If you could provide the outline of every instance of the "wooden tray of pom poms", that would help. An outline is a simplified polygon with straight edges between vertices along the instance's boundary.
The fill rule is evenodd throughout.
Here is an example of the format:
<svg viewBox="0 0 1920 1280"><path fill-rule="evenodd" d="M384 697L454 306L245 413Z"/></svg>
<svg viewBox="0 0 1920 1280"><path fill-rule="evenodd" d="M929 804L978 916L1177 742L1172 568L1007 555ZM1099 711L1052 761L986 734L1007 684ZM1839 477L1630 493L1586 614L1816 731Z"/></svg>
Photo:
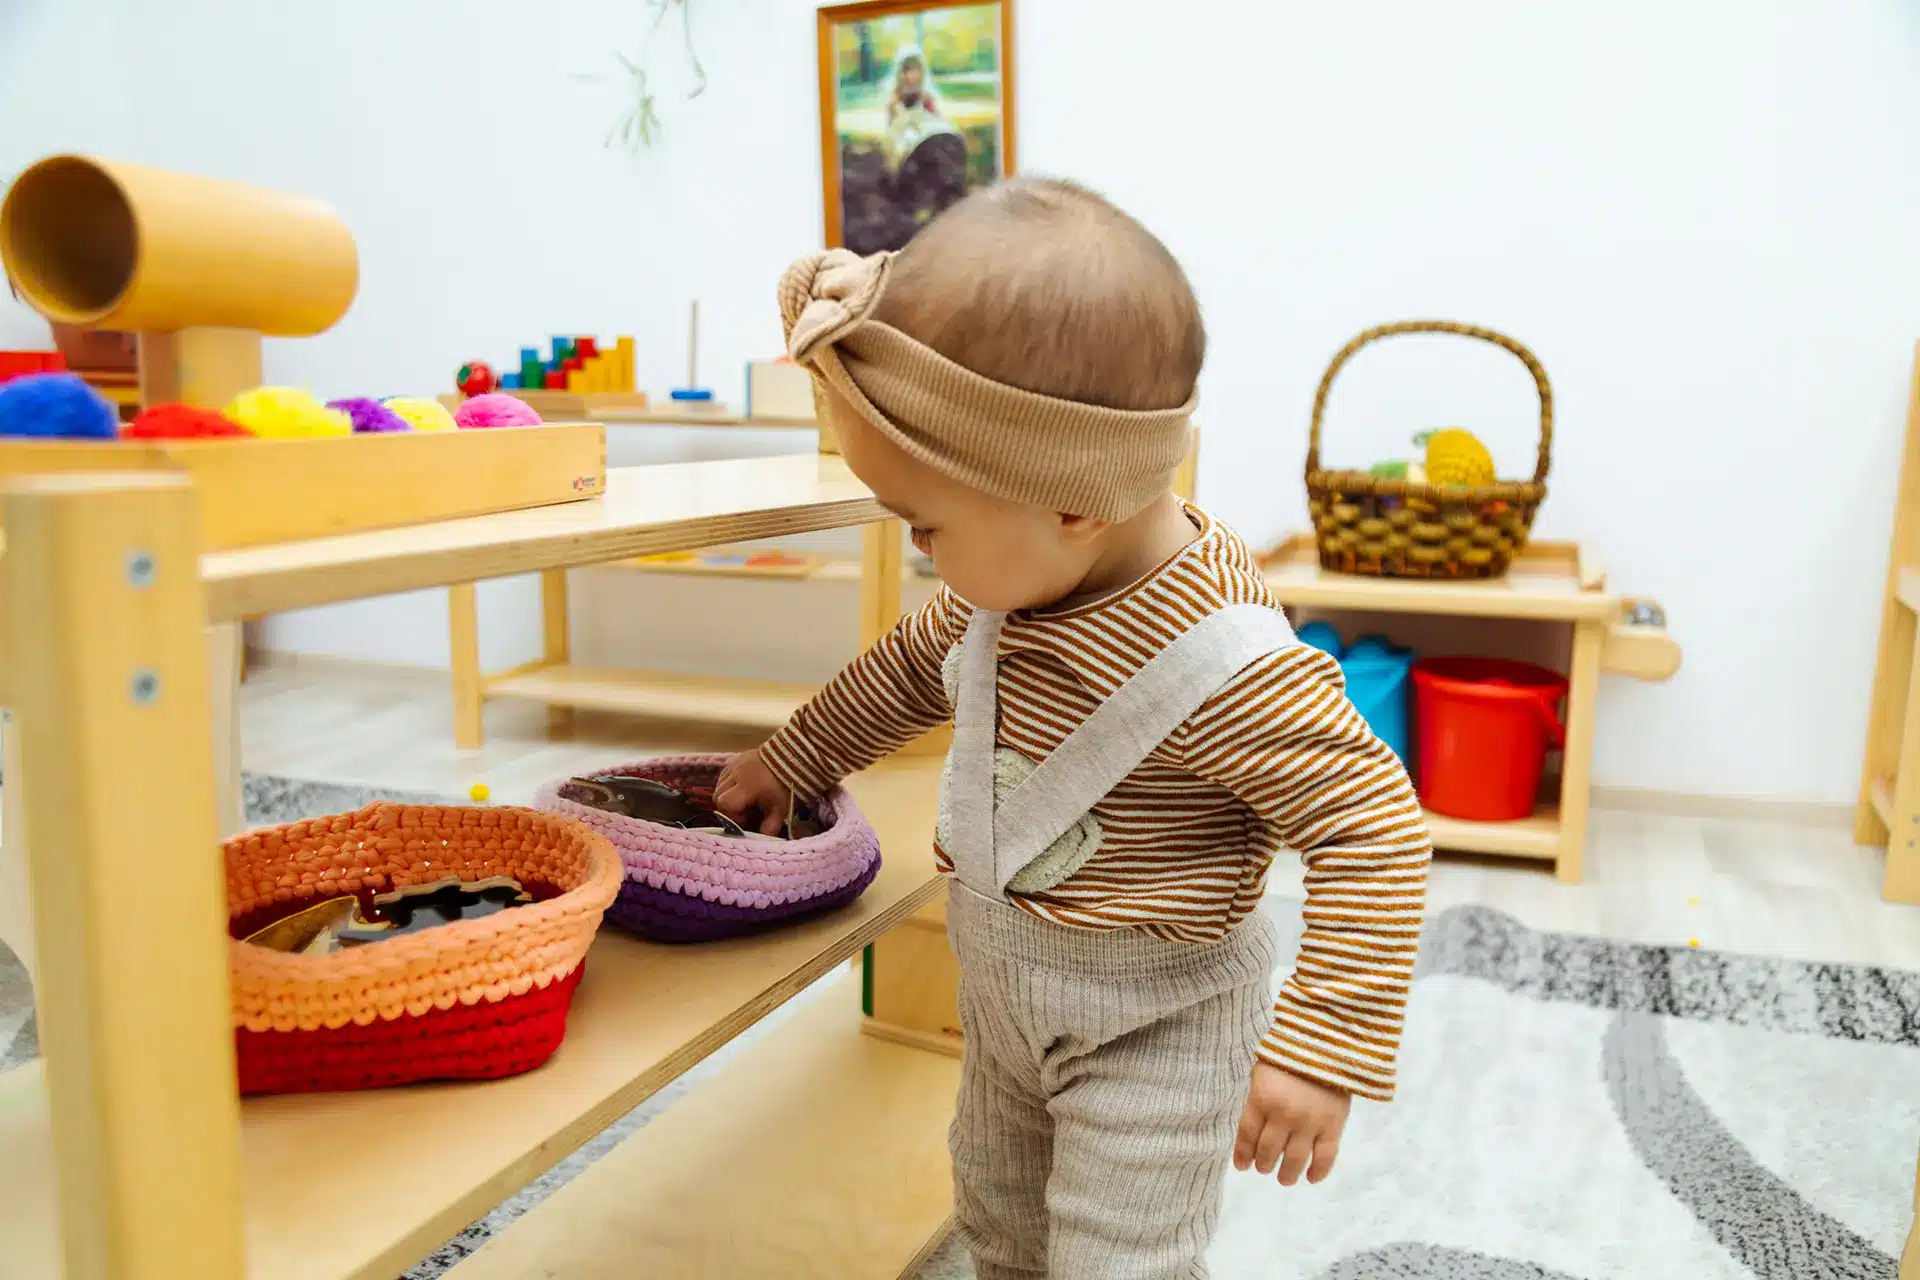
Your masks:
<svg viewBox="0 0 1920 1280"><path fill-rule="evenodd" d="M1447 321L1407 321L1378 326L1358 334L1335 355L1316 390L1304 476L1321 567L1340 572L1387 577L1468 579L1496 577L1507 572L1516 552L1526 545L1536 510L1545 497L1552 442L1552 394L1546 372L1532 352L1516 340L1489 329ZM1324 469L1319 458L1328 392L1341 369L1359 349L1382 338L1410 333L1454 334L1489 342L1517 356L1532 375L1539 395L1540 423L1536 468L1532 480L1466 486L1442 485L1374 475L1367 471Z"/></svg>
<svg viewBox="0 0 1920 1280"><path fill-rule="evenodd" d="M184 471L192 476L200 513L202 550L220 551L445 520L595 498L605 493L605 428L591 422L434 432L393 432L306 439L128 440L0 439L0 476L77 471Z"/></svg>

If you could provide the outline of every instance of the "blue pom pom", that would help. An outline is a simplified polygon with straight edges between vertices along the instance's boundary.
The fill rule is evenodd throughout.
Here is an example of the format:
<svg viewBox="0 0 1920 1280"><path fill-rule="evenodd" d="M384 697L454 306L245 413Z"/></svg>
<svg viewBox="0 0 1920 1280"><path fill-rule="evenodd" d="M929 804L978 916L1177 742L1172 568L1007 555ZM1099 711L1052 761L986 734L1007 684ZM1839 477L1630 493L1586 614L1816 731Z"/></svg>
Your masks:
<svg viewBox="0 0 1920 1280"><path fill-rule="evenodd" d="M24 375L0 385L0 436L10 437L114 439L118 434L118 415L115 409L78 376L66 372Z"/></svg>

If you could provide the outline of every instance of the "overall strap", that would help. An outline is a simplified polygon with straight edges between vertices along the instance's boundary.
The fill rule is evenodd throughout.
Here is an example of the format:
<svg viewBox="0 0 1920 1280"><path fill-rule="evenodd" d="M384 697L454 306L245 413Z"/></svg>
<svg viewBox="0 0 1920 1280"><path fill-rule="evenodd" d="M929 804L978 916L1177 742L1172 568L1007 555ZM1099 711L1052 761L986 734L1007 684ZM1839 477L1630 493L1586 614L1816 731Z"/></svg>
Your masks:
<svg viewBox="0 0 1920 1280"><path fill-rule="evenodd" d="M953 818L945 835L946 852L953 862L956 879L977 893L997 895L994 880L993 816L994 810L993 757L997 732L997 647L1005 613L975 609L959 645L953 733L946 780L947 806Z"/></svg>
<svg viewBox="0 0 1920 1280"><path fill-rule="evenodd" d="M990 848L993 897L1003 898L1010 877L1047 848L1145 760L1209 698L1255 660L1296 642L1287 620L1276 607L1249 603L1229 606L1205 617L1162 649L1092 712L997 809L967 808L968 813L994 812ZM987 718L984 755L987 804L991 806L991 761L993 719ZM984 646L988 668L986 688L991 697L993 644ZM956 726L954 749L958 763L963 745Z"/></svg>

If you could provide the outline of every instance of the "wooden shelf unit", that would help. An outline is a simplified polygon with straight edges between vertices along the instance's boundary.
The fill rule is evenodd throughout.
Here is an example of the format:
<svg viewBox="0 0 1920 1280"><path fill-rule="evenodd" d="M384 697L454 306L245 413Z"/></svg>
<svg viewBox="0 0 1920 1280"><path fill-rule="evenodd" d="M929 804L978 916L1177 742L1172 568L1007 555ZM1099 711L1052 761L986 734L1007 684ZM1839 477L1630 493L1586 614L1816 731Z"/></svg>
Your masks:
<svg viewBox="0 0 1920 1280"><path fill-rule="evenodd" d="M1901 458L1866 742L1854 826L1856 843L1887 846L1883 894L1886 901L1920 904L1920 627L1915 620L1920 611L1920 344L1916 344L1906 434Z"/></svg>
<svg viewBox="0 0 1920 1280"><path fill-rule="evenodd" d="M1573 630L1560 794L1527 818L1512 822L1473 822L1426 814L1435 848L1551 862L1560 881L1576 884L1581 878L1589 797L1593 730L1599 678L1604 671L1655 681L1668 679L1679 667L1680 649L1661 626L1635 623L1631 616L1638 601L1611 593L1600 561L1578 543L1530 543L1503 578L1474 581L1437 581L1352 575L1323 570L1311 535L1294 535L1262 556L1267 582L1278 603L1286 607L1530 620L1568 624Z"/></svg>
<svg viewBox="0 0 1920 1280"><path fill-rule="evenodd" d="M938 896L930 849L938 762L897 757L854 780L855 793L880 832L887 862L874 887L846 910L766 937L690 949L651 946L611 932L596 941L561 1051L540 1070L504 1081L242 1100L236 1097L214 812L220 787L205 632L208 621L419 587L754 536L763 531L871 523L881 512L836 459L805 457L700 464L609 476L609 496L573 506L230 553L199 555L191 484L182 476L44 476L10 484L0 505L7 540L0 570L0 698L19 721L25 769L9 758L7 856L30 842L43 1062L0 1079L0 1277L80 1280L387 1280L612 1120ZM755 1051L758 1072L814 1063L768 1086L799 1116L862 1116L850 1079L903 1123L823 1125L777 1168L803 1176L794 1201L833 1207L820 1275L896 1277L945 1230L944 1149L932 1141L953 1098L950 1058L859 1036L843 989L822 994L840 1008L775 1028ZM729 1170L759 1163L760 1196L777 1200L761 1133L742 1146L731 1107L680 1108L654 1151L684 1164L653 1176L676 1185L725 1188ZM912 1196L866 1196L855 1173L870 1166L922 1189ZM777 1225L727 1218L741 1256ZM152 579L135 583L126 568L135 549L152 560Z"/></svg>
<svg viewBox="0 0 1920 1280"><path fill-rule="evenodd" d="M484 746L484 706L491 699L510 696L548 705L550 733L566 734L574 709L593 708L643 716L679 716L693 710L687 690L698 687L712 713L699 717L717 723L775 729L815 690L811 687L750 678L681 676L670 673L577 667L572 663L567 576L561 570L542 575L543 654L538 661L500 673L486 673L480 665L477 600L472 582L450 586L449 616L454 745L465 750ZM632 556L619 558L616 567L645 572L753 579L860 582L861 650L875 641L899 614L902 583L914 574L906 563L900 524L891 521L866 527L859 560L821 558L804 565L717 565L694 562L647 562ZM1192 497L1197 473L1198 431L1193 446L1174 479L1175 492ZM665 422L669 416L636 411L636 415L606 414L608 422ZM739 425L816 425L810 420L753 419ZM723 421L695 414L675 425L728 425ZM940 746L946 738L939 734L909 749L922 752ZM837 455L821 454L843 468Z"/></svg>

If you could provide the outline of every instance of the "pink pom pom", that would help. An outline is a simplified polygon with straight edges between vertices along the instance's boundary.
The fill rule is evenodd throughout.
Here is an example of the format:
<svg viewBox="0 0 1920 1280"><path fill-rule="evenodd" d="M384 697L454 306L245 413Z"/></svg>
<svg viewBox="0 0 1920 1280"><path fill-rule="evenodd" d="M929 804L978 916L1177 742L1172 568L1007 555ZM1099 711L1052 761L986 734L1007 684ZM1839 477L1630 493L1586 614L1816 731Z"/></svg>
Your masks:
<svg viewBox="0 0 1920 1280"><path fill-rule="evenodd" d="M459 428L482 428L533 425L542 423L539 414L523 401L513 396L499 393L490 393L472 397L461 403L454 413L455 422Z"/></svg>

